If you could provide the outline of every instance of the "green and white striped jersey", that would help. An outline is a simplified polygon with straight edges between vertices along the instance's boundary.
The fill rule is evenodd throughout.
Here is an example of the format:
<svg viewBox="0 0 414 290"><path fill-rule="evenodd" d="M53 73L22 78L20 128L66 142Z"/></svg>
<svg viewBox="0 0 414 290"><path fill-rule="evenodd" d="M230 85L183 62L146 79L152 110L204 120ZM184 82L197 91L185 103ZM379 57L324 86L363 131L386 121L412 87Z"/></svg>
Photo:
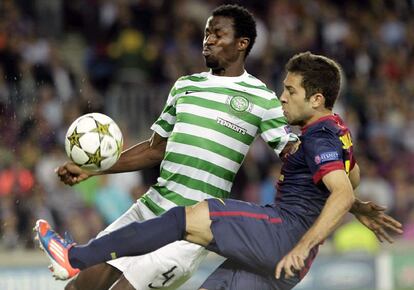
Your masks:
<svg viewBox="0 0 414 290"><path fill-rule="evenodd" d="M225 77L213 75L209 72L182 77L177 80L168 97L167 103L159 118L151 127L157 134L168 139L165 155L160 167L160 176L157 181L140 200L152 211L157 214L177 205L192 205L199 201L212 197L225 198L229 196L233 181L255 137L260 135L278 155L291 137L293 141L297 137L290 133L282 111L281 105L274 92L268 89L264 83L246 72L238 77Z"/></svg>

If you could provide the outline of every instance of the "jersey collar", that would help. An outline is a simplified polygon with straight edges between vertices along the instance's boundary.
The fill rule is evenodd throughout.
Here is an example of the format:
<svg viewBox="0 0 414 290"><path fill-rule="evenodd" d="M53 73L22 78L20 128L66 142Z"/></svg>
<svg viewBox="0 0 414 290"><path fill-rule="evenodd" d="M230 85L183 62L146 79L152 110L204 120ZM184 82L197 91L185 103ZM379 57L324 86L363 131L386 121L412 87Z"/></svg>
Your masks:
<svg viewBox="0 0 414 290"><path fill-rule="evenodd" d="M339 117L337 114L334 114L326 116L320 118L305 126L301 128L302 135L303 134L310 128L310 127L315 125L319 123L327 120L331 120L337 122Z"/></svg>
<svg viewBox="0 0 414 290"><path fill-rule="evenodd" d="M247 78L249 75L245 69L243 73L243 74L239 76L232 77L226 76L221 76L213 75L211 69L208 73L208 77L211 79L216 79L227 80L235 82L237 81L241 81Z"/></svg>

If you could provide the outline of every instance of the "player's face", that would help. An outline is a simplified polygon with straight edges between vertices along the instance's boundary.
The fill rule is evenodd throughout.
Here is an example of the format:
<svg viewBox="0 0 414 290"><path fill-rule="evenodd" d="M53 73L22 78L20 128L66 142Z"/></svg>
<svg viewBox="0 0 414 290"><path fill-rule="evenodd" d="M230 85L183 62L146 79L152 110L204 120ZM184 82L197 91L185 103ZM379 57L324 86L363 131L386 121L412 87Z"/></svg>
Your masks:
<svg viewBox="0 0 414 290"><path fill-rule="evenodd" d="M280 99L285 116L291 125L297 125L302 126L306 124L309 119L313 116L313 110L312 105L309 99L306 99L306 92L302 84L302 75L288 72L286 77L284 81L284 89Z"/></svg>
<svg viewBox="0 0 414 290"><path fill-rule="evenodd" d="M220 16L211 17L207 20L203 43L203 51L202 51L207 67L216 70L224 69L237 60L240 54L237 44L237 39L235 38L233 24L233 19L231 18Z"/></svg>

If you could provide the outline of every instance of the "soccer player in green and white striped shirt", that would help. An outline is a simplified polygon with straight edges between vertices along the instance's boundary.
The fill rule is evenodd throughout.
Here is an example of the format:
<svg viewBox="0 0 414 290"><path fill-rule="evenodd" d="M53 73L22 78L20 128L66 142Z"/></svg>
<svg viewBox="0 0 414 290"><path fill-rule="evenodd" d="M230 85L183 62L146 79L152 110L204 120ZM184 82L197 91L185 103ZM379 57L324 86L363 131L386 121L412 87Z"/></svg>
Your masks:
<svg viewBox="0 0 414 290"><path fill-rule="evenodd" d="M183 77L177 80L170 92L165 108L158 119L151 128L155 132L151 138L124 151L115 166L104 173L114 173L138 170L156 165L161 162L160 175L156 183L122 216L101 233L101 235L134 221L140 221L152 218L177 205L191 205L210 197L224 198L229 196L234 178L255 138L260 135L278 156L289 141L296 141L296 136L290 134L279 101L274 93L262 82L244 70L245 59L252 47L256 36L255 22L251 14L245 9L236 5L225 5L217 8L207 22L203 44L203 55L210 71ZM197 245L182 241L171 244L152 253L142 256L116 259L106 264L101 264L83 271L67 285L67 289L109 289L114 282L113 289L176 289L190 277L206 254L206 250ZM72 163L68 163L59 168L58 173L62 181L68 184L75 184L94 174L81 169Z"/></svg>
<svg viewBox="0 0 414 290"><path fill-rule="evenodd" d="M192 205L198 201L213 197L224 198L229 196L233 180L241 165L255 137L259 135L279 154L281 150L288 141L289 137L287 133L286 122L279 102L274 93L268 89L262 82L245 71L241 76L229 77L216 76L210 72L198 74L180 78L175 84L168 98L167 105L159 118L152 127L157 134L168 139L164 158L161 164L160 176L156 185L152 186L148 192L141 200L151 211L158 215L167 209L177 205Z"/></svg>

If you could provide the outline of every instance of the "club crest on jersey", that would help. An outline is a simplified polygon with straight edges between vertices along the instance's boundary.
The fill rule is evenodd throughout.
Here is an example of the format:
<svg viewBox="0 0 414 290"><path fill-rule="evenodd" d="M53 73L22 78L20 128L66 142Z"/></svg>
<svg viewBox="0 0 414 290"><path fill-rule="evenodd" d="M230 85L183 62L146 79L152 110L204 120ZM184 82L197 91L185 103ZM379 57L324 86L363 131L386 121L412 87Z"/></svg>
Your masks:
<svg viewBox="0 0 414 290"><path fill-rule="evenodd" d="M227 104L230 106L233 111L234 112L238 113L242 113L246 111L250 111L251 109L251 104L249 100L245 97L240 95L237 95L233 96L229 96L227 100Z"/></svg>

